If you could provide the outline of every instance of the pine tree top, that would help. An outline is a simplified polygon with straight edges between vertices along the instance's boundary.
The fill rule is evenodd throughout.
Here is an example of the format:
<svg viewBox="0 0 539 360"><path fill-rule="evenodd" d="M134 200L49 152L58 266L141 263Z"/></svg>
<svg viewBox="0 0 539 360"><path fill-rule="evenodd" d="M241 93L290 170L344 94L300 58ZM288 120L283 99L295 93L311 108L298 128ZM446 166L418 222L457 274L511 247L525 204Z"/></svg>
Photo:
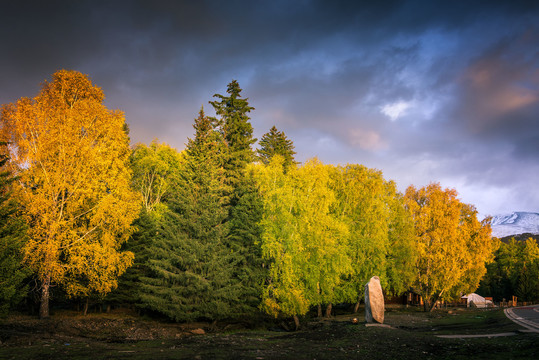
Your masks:
<svg viewBox="0 0 539 360"><path fill-rule="evenodd" d="M212 119L219 128L224 140L226 151L225 167L227 172L227 177L231 183L235 183L241 177L241 173L247 164L251 162L255 159L255 154L251 146L258 140L253 137L253 129L248 114L255 108L248 105L248 98L241 98L241 89L237 81L233 80L227 87L228 96L217 94L213 95L220 100L210 101L220 119Z"/></svg>
<svg viewBox="0 0 539 360"><path fill-rule="evenodd" d="M293 142L289 139L287 137L284 132L280 131L273 125L269 132L263 135L260 141L260 149L257 151L258 157L264 164L268 164L274 155L280 155L285 159L284 166L289 166L297 163L294 158L295 153Z"/></svg>

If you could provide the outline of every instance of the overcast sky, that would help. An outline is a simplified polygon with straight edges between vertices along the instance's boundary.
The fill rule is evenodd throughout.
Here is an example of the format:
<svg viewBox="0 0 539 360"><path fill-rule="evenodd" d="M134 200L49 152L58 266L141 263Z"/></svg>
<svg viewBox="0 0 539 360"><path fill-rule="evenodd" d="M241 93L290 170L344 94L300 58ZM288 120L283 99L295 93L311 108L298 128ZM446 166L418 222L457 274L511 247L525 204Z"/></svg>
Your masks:
<svg viewBox="0 0 539 360"><path fill-rule="evenodd" d="M382 170L386 179L395 180L402 192L410 184L420 187L434 181L457 190L462 201L476 205L481 216L516 211L539 211L539 1L314 1L304 0L232 1L50 1L0 0L0 104L12 102L23 96L33 97L38 93L41 83L59 69L74 69L89 75L94 83L105 91L107 107L124 111L131 130L132 142L148 143L156 137L181 151L193 133L192 124L202 104L211 115L210 101L215 93L225 94L227 83L236 78L255 110L250 114L257 139L274 125L294 141L299 162L317 156L322 162L336 164L357 163Z"/></svg>

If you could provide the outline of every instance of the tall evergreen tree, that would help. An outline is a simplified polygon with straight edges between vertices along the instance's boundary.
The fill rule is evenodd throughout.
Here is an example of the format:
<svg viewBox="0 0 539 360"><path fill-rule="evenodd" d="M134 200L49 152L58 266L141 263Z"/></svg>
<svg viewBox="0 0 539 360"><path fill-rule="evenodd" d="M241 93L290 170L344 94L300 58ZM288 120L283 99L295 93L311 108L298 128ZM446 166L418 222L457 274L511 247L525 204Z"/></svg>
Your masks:
<svg viewBox="0 0 539 360"><path fill-rule="evenodd" d="M5 316L11 306L16 304L25 294L25 288L23 281L28 272L22 267L22 255L21 250L25 235L25 226L21 217L17 216L17 212L18 206L12 194L10 185L14 179L9 171L4 170L8 158L0 154L0 316ZM5 143L0 143L0 146L5 146Z"/></svg>
<svg viewBox="0 0 539 360"><path fill-rule="evenodd" d="M274 125L267 134L263 135L260 141L260 147L257 151L258 158L266 165L269 163L274 155L281 155L284 159L284 166L286 167L297 164L294 158L295 152L292 140L287 138L284 132L278 130Z"/></svg>
<svg viewBox="0 0 539 360"><path fill-rule="evenodd" d="M226 155L224 166L227 180L234 186L243 176L242 171L245 169L246 165L254 160L255 156L252 146L257 139L253 138L253 129L248 115L254 108L249 106L248 99L241 98L241 89L237 81L233 80L227 87L228 96L217 94L213 95L220 101L210 101L220 119L213 119L216 125L219 125L226 145Z"/></svg>
<svg viewBox="0 0 539 360"><path fill-rule="evenodd" d="M229 226L227 220L229 213L229 196L232 190L225 180L225 172L224 168L226 149L222 134L218 130L218 122L214 119L206 117L202 108L194 123L195 137L188 140L185 159L176 192L168 204L169 209L158 225L158 230L150 245L148 263L148 276L142 278L141 300L145 307L162 313L178 321L193 321L198 319L215 320L234 317L240 314L242 301L239 290L242 285L235 273L239 265L239 255L228 243Z"/></svg>
<svg viewBox="0 0 539 360"><path fill-rule="evenodd" d="M261 285L263 274L261 254L259 242L262 231L259 224L262 217L262 201L252 177L247 176L246 169L247 165L255 160L255 153L252 148L257 139L253 138L253 129L248 115L254 108L249 105L248 100L241 97L241 89L237 81L233 80L227 87L228 96L217 94L213 96L220 100L211 102L219 119L213 119L215 125L219 127L226 147L223 166L225 171L225 182L230 185L228 191L228 212L227 221L229 232L226 241L237 256L240 265L236 269L234 276L241 279L242 287L240 288L241 296L248 304L246 308L254 309L260 301Z"/></svg>
<svg viewBox="0 0 539 360"><path fill-rule="evenodd" d="M263 214L263 204L262 199L258 191L252 172L248 172L246 176L235 190L233 200L233 206L229 207L228 225L229 231L227 238L227 242L237 256L237 266L235 267L234 277L240 280L241 286L242 312L251 314L256 311L261 302L262 285L267 271L263 268L262 254L260 245L260 241L262 233L262 228L260 224Z"/></svg>

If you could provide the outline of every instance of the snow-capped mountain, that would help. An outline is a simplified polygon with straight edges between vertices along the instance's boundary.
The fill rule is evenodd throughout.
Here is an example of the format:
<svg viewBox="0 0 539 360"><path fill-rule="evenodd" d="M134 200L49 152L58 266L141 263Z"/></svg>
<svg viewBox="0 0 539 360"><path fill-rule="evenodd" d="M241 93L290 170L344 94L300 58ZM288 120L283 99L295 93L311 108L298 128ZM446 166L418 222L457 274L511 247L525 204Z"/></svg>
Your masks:
<svg viewBox="0 0 539 360"><path fill-rule="evenodd" d="M523 212L515 212L513 213L494 216L491 221L492 235L499 238L507 236L522 234L524 233L539 234L539 213Z"/></svg>

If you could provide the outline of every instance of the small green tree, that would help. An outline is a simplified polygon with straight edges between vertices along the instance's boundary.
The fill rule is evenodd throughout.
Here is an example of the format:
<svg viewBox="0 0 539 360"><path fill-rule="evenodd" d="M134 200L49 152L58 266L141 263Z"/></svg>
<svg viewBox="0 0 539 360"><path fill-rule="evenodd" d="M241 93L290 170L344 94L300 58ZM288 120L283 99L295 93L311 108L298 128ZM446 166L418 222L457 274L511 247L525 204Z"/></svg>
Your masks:
<svg viewBox="0 0 539 360"><path fill-rule="evenodd" d="M146 211L150 212L154 210L169 199L177 183L182 164L183 155L165 143L160 144L155 138L149 146L142 144L137 144L131 154L130 161L133 174L132 181L134 189L138 191L142 195L143 207Z"/></svg>
<svg viewBox="0 0 539 360"><path fill-rule="evenodd" d="M417 254L415 251L415 237L412 219L405 207L404 199L402 194L397 192L395 183L391 181L387 183L389 215L388 244L388 251L386 255L387 265L386 274L389 286L385 289L387 294L399 295L409 290L415 278L415 269L414 265L417 260Z"/></svg>
<svg viewBox="0 0 539 360"><path fill-rule="evenodd" d="M516 293L523 301L535 301L539 300L539 248L536 241L529 237L521 246L522 248L521 264L519 280Z"/></svg>
<svg viewBox="0 0 539 360"><path fill-rule="evenodd" d="M132 188L141 194L142 206L139 216L134 223L137 230L133 233L129 241L122 248L135 254L133 265L118 279L118 288L106 297L107 303L121 306L134 305L144 308L141 298L141 278L149 276L149 261L154 240L158 235L164 217L168 210L169 201L177 190L179 178L183 165L183 154L163 143L159 143L155 138L149 146L142 144L137 144L132 151L130 158L130 165L133 173L132 182Z"/></svg>
<svg viewBox="0 0 539 360"><path fill-rule="evenodd" d="M259 143L261 148L257 150L258 157L266 166L274 155L281 155L284 159L284 166L286 167L297 164L294 158L295 152L292 140L287 138L284 132L278 130L274 125L267 134L263 135Z"/></svg>
<svg viewBox="0 0 539 360"><path fill-rule="evenodd" d="M7 156L0 155L0 317L6 315L10 307L18 303L26 294L26 288L24 284L24 278L29 275L28 271L22 265L22 255L21 250L24 243L26 228L23 219L19 216L18 211L19 207L11 189L11 184L14 179L9 171L4 169L8 160ZM7 144L0 142L1 148Z"/></svg>

